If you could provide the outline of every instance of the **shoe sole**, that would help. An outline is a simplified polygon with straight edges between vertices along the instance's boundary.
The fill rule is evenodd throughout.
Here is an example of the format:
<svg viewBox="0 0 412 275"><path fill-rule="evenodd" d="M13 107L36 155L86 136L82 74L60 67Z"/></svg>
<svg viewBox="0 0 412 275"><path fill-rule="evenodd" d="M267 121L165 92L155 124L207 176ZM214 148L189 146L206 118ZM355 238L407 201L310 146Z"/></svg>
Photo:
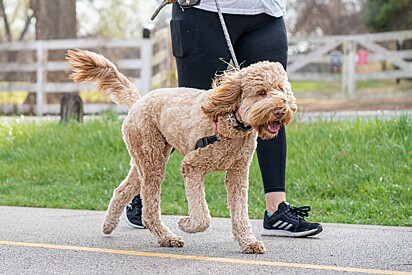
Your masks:
<svg viewBox="0 0 412 275"><path fill-rule="evenodd" d="M323 230L322 226L320 225L316 228L311 230L300 232L293 232L285 230L267 229L263 229L262 233L260 234L263 236L270 236L289 237L293 237L297 238L302 237L307 237L316 235L322 232Z"/></svg>
<svg viewBox="0 0 412 275"><path fill-rule="evenodd" d="M123 215L125 220L129 226L130 226L137 229L146 229L146 228L143 224L142 226L131 223L127 217L126 211L126 207L125 209L124 211L124 215Z"/></svg>

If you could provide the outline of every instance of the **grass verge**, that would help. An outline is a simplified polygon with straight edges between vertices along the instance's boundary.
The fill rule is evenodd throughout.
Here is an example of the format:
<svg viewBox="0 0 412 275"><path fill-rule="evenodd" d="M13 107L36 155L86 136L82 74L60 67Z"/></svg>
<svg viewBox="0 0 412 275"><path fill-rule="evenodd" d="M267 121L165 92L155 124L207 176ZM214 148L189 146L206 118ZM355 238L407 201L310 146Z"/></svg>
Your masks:
<svg viewBox="0 0 412 275"><path fill-rule="evenodd" d="M412 226L412 181L411 177L412 159L410 155L412 151L412 118L404 116L390 121L377 120L366 122L320 122L309 124L291 124L288 128L288 162L287 179L288 201L297 206L312 205L310 220L326 222ZM121 121L109 116L102 120L96 120L81 124L71 123L64 125L50 122L36 123L0 123L0 205L5 205L104 210L109 202L113 190L127 174L129 167L129 158L123 143L120 131ZM181 156L174 152L169 162L162 190L162 210L164 214L187 215L187 205L180 170ZM206 177L206 192L212 216L229 217L229 212L226 206L226 194L223 182L224 173L212 173ZM254 157L250 170L249 213L251 218L261 218L265 207L263 190L256 157Z"/></svg>

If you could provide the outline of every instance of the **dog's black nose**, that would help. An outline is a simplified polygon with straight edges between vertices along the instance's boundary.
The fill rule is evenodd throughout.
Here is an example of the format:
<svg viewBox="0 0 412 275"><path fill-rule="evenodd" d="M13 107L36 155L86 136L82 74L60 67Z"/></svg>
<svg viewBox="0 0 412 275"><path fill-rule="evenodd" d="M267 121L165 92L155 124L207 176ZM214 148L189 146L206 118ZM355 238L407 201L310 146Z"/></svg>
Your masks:
<svg viewBox="0 0 412 275"><path fill-rule="evenodd" d="M277 108L273 110L273 113L276 118L280 120L280 119L284 117L286 113L286 108Z"/></svg>

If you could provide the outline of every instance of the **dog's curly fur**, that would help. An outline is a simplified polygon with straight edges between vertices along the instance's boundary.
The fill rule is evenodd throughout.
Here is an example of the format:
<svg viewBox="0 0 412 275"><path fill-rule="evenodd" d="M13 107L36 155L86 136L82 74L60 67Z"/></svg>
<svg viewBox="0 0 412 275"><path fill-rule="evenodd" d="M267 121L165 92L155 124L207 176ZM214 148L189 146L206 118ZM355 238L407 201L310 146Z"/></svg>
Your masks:
<svg viewBox="0 0 412 275"><path fill-rule="evenodd" d="M183 232L192 233L205 231L209 227L211 218L205 197L204 178L207 173L214 171L226 171L225 183L232 222L232 231L243 253L264 253L265 249L263 244L254 237L248 215L248 174L250 162L255 148L257 135L265 139L274 138L282 124L289 124L297 108L286 73L280 63L259 62L243 69L226 72L215 79L211 90L207 91L188 88L171 88L154 90L142 97L128 80L117 69L115 65L101 55L83 50L67 52L67 59L73 71L71 78L77 82L87 81L92 82L102 91L107 92L115 103L125 105L130 109L122 127L123 137L131 158L131 168L126 178L115 190L107 211L102 231L109 235L117 226L122 212L127 203L139 192L143 198L143 222L155 237L161 246L180 247L184 245L184 241L172 232L161 220L160 203L160 189L171 150L174 148L183 155L181 170L183 176L189 208L189 217L181 219L177 224ZM220 140L201 149L194 150L198 139L215 134ZM239 121L252 129L245 131L239 130L233 127Z"/></svg>

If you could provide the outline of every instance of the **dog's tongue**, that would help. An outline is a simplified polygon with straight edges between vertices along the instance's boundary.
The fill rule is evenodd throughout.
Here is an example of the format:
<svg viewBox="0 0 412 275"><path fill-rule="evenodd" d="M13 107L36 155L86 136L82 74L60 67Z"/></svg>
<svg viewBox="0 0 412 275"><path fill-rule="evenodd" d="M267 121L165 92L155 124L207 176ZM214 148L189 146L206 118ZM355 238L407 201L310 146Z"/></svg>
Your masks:
<svg viewBox="0 0 412 275"><path fill-rule="evenodd" d="M274 133L278 132L280 128L280 124L279 124L276 122L271 122L269 123L268 124L268 128L270 131L270 132Z"/></svg>

